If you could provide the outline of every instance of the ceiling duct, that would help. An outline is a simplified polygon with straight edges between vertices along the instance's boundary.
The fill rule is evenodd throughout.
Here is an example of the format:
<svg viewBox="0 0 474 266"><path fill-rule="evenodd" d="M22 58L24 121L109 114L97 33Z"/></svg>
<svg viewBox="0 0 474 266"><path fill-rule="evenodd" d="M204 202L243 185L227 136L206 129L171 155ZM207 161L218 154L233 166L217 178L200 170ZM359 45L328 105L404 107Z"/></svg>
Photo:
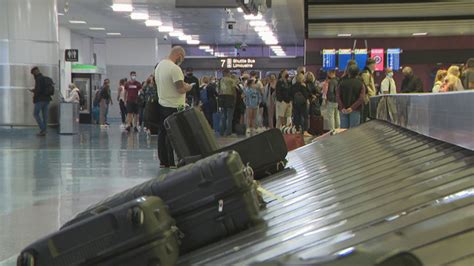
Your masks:
<svg viewBox="0 0 474 266"><path fill-rule="evenodd" d="M238 6L241 7L245 14L251 14L256 15L260 13L264 14L265 13L267 9L271 8L272 2L272 0L237 0Z"/></svg>

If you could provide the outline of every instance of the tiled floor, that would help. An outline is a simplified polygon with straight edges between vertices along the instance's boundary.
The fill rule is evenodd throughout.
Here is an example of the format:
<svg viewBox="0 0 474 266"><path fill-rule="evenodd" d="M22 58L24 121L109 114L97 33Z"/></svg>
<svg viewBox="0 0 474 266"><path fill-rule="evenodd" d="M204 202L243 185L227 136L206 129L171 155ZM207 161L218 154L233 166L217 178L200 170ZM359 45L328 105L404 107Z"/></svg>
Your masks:
<svg viewBox="0 0 474 266"><path fill-rule="evenodd" d="M104 132L93 126L81 126L81 134L74 136L60 136L52 129L46 138L36 137L36 129L26 128L19 129L0 128L0 265L14 265L17 253L24 247L39 237L55 230L77 212L104 197L157 176L160 170L157 155L157 137L148 137L144 134L127 134L122 132L118 126L113 126ZM235 139L219 139L220 144L233 142Z"/></svg>

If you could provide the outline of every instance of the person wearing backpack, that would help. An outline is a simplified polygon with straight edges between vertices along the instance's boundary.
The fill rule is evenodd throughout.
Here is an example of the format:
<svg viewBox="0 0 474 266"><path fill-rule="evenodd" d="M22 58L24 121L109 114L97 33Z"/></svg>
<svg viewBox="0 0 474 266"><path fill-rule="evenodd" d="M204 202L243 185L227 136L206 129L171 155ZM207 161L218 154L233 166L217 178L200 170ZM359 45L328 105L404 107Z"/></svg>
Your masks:
<svg viewBox="0 0 474 266"><path fill-rule="evenodd" d="M199 105L206 118L206 119L209 123L209 124L212 128L212 115L213 113L211 109L211 101L210 99L212 96L209 89L208 91L209 83L209 77L205 76L203 76L201 80L201 85L199 89Z"/></svg>
<svg viewBox="0 0 474 266"><path fill-rule="evenodd" d="M309 90L307 88L304 82L304 74L298 73L296 77L296 82L291 88L291 92L293 103L293 121L296 128L299 131L303 134L307 131L308 127L308 104L310 96Z"/></svg>
<svg viewBox="0 0 474 266"><path fill-rule="evenodd" d="M35 85L34 89L29 90L33 93L34 113L34 117L38 124L40 131L36 136L46 136L47 131L48 117L49 104L52 100L51 96L54 95L54 83L51 78L42 75L38 67L32 67L31 72L35 80ZM42 118L40 115L41 112Z"/></svg>
<svg viewBox="0 0 474 266"><path fill-rule="evenodd" d="M361 123L362 123L366 122L369 116L370 97L376 96L377 92L377 90L375 86L374 77L376 62L373 58L368 58L366 62L366 65L360 76L362 76L361 77L366 89L366 93L364 101L364 105L362 107L361 119Z"/></svg>

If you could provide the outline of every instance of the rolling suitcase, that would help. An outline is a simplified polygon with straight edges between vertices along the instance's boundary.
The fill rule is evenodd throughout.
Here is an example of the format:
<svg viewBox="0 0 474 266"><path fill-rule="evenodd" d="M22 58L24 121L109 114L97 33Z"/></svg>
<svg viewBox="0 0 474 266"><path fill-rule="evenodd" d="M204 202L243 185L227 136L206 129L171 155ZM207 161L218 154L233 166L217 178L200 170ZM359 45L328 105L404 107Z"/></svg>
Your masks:
<svg viewBox="0 0 474 266"><path fill-rule="evenodd" d="M202 158L206 157L214 153L219 147L215 138L214 133L202 112L198 108L194 108L175 113L166 119L164 123L170 141L178 157L181 162L193 157Z"/></svg>
<svg viewBox="0 0 474 266"><path fill-rule="evenodd" d="M39 240L24 249L19 256L17 262L18 266L36 266L107 265L175 265L179 254L179 243L175 221L171 218L163 201L156 197L142 197L119 206L91 216L77 223L73 224Z"/></svg>
<svg viewBox="0 0 474 266"><path fill-rule="evenodd" d="M278 129L271 129L264 132L231 145L221 148L219 151L233 150L238 152L244 164L248 164L253 170L255 179L260 179L280 171L284 169L287 163L286 158L288 152L284 138L280 130Z"/></svg>
<svg viewBox="0 0 474 266"><path fill-rule="evenodd" d="M194 164L188 165L160 177L156 178L104 200L90 207L85 211L77 215L75 219L67 223L63 228L70 226L79 221L94 214L98 210L106 209L123 204L133 198L153 195L158 196L164 200L168 206L172 217L176 219L177 226L184 235L180 252L185 253L244 230L261 221L259 216L260 202L253 179L251 170L243 165L239 155L235 152L222 152L206 158Z"/></svg>

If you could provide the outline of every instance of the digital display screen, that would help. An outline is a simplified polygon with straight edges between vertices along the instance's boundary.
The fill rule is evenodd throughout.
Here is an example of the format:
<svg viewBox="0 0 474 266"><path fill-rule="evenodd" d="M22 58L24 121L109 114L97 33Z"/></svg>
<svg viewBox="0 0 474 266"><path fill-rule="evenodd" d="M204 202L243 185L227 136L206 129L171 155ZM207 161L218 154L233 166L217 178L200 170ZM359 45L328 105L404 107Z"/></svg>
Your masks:
<svg viewBox="0 0 474 266"><path fill-rule="evenodd" d="M365 68L366 62L368 58L368 53L367 49L355 49L354 51L355 57L355 61L356 61L358 66L361 71Z"/></svg>
<svg viewBox="0 0 474 266"><path fill-rule="evenodd" d="M350 61L352 58L352 50L350 49L339 49L338 58L338 68L340 71L344 71L346 68L348 61Z"/></svg>
<svg viewBox="0 0 474 266"><path fill-rule="evenodd" d="M399 48L391 48L387 49L387 68L392 68L393 71L398 71L400 68L400 57L401 49Z"/></svg>
<svg viewBox="0 0 474 266"><path fill-rule="evenodd" d="M336 50L334 49L324 49L323 52L323 70L328 70L335 69L336 67Z"/></svg>
<svg viewBox="0 0 474 266"><path fill-rule="evenodd" d="M384 69L384 49L382 48L373 48L375 49L371 49L371 58L373 58L374 59L376 63L375 67L375 71L383 71Z"/></svg>

